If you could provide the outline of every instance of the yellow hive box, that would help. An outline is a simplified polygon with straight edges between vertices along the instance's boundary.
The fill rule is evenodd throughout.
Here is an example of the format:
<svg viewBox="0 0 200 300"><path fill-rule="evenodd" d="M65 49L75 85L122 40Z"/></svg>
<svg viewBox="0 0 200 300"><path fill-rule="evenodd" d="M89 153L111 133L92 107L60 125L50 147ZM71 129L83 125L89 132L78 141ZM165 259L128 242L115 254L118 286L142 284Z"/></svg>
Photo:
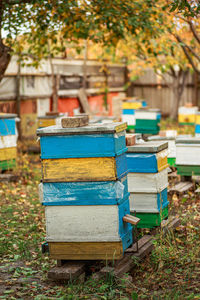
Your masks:
<svg viewBox="0 0 200 300"><path fill-rule="evenodd" d="M38 121L38 125L39 129L41 127L46 127L56 125L56 119L54 118L52 119L39 119Z"/></svg>
<svg viewBox="0 0 200 300"><path fill-rule="evenodd" d="M110 260L113 259L119 259L123 257L123 249L122 242L49 242L48 245L49 245L49 249L50 257L54 259L73 260L101 260L101 259L105 260L105 258Z"/></svg>
<svg viewBox="0 0 200 300"><path fill-rule="evenodd" d="M0 149L0 161L9 160L16 159L17 154L17 150L16 147L11 147L13 148L6 148Z"/></svg>
<svg viewBox="0 0 200 300"><path fill-rule="evenodd" d="M200 115L196 115L196 122L195 120L196 124L199 124L200 126Z"/></svg>
<svg viewBox="0 0 200 300"><path fill-rule="evenodd" d="M167 160L168 152L164 150L165 151L162 151L156 154L157 158L157 164L158 172L160 172L166 168L168 167L168 162Z"/></svg>
<svg viewBox="0 0 200 300"><path fill-rule="evenodd" d="M126 158L124 153L117 158L113 157L101 157L79 158L53 159L42 159L42 171L43 181L50 182L68 182L91 181L108 181L115 180L122 177L126 175L127 171Z"/></svg>
<svg viewBox="0 0 200 300"><path fill-rule="evenodd" d="M196 115L194 114L187 115L183 114L179 114L178 117L179 124L180 123L195 123L195 121Z"/></svg>
<svg viewBox="0 0 200 300"><path fill-rule="evenodd" d="M142 107L142 103L140 102L126 102L122 103L122 108L125 109L138 109Z"/></svg>

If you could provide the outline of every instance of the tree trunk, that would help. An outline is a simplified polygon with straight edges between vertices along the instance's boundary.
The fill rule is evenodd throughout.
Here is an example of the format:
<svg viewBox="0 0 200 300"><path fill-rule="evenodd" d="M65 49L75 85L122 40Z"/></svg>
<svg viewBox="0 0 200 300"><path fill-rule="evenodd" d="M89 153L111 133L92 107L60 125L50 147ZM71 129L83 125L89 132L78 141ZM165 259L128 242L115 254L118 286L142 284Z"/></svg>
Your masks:
<svg viewBox="0 0 200 300"><path fill-rule="evenodd" d="M178 110L183 93L185 86L185 82L188 74L188 70L182 71L184 70L180 70L175 78L174 76L173 78L174 82L172 86L172 90L174 95L174 100L173 105L171 111L170 117L173 119L177 119L178 114Z"/></svg>
<svg viewBox="0 0 200 300"><path fill-rule="evenodd" d="M178 108L181 100L181 96L183 96L178 93L178 87L176 84L172 89L174 95L174 99L172 109L171 107L171 112L170 116L171 118L176 120L178 115Z"/></svg>
<svg viewBox="0 0 200 300"><path fill-rule="evenodd" d="M10 52L11 50L7 45L6 47L0 39L0 81L1 81L3 77L9 63L11 58Z"/></svg>

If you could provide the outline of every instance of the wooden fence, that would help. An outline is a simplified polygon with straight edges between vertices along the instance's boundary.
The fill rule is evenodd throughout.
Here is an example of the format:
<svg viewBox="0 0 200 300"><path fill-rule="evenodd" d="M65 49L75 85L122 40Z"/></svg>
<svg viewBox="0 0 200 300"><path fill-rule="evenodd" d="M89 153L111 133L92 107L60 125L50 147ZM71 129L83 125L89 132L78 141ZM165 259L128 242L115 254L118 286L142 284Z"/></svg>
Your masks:
<svg viewBox="0 0 200 300"><path fill-rule="evenodd" d="M153 108L157 108L161 109L162 113L169 115L171 110L174 103L175 97L172 91L167 84L171 79L170 77L166 78L167 83L163 81L155 74L153 70L147 70L145 74L131 84L131 86L129 89L129 95L137 96L147 100L148 106ZM185 103L190 102L196 105L200 105L200 77L199 79L194 76L194 74L189 74L187 77L184 90L181 101L180 105L184 105Z"/></svg>

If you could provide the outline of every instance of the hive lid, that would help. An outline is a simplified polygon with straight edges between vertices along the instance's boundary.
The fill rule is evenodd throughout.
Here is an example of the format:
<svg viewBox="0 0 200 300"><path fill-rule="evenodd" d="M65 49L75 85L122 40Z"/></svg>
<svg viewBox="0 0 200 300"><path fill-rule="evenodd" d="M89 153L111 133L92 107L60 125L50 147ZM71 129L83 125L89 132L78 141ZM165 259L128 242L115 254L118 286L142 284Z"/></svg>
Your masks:
<svg viewBox="0 0 200 300"><path fill-rule="evenodd" d="M50 115L46 116L38 116L38 120L43 119L56 119L64 116L62 115Z"/></svg>
<svg viewBox="0 0 200 300"><path fill-rule="evenodd" d="M115 133L120 132L126 130L127 126L127 123L119 122L112 122L114 123L96 124L90 124L86 126L73 128L62 128L62 127L58 125L54 126L50 126L43 128L37 129L37 135L40 136L62 135L69 135L88 134L108 133Z"/></svg>
<svg viewBox="0 0 200 300"><path fill-rule="evenodd" d="M137 108L136 113L140 112L139 113L141 112L150 113L161 113L161 110L159 109L146 109L145 107L143 108L138 109Z"/></svg>
<svg viewBox="0 0 200 300"><path fill-rule="evenodd" d="M176 139L176 144L200 144L200 138L196 137L180 137Z"/></svg>
<svg viewBox="0 0 200 300"><path fill-rule="evenodd" d="M140 143L133 146L129 146L127 152L132 153L155 153L159 152L168 148L168 144L167 142L153 141L147 141L149 142Z"/></svg>
<svg viewBox="0 0 200 300"><path fill-rule="evenodd" d="M5 113L0 113L0 119L6 119L17 118L17 114Z"/></svg>
<svg viewBox="0 0 200 300"><path fill-rule="evenodd" d="M171 136L171 137L156 135L148 137L148 141L165 141L174 140L174 142L176 138Z"/></svg>

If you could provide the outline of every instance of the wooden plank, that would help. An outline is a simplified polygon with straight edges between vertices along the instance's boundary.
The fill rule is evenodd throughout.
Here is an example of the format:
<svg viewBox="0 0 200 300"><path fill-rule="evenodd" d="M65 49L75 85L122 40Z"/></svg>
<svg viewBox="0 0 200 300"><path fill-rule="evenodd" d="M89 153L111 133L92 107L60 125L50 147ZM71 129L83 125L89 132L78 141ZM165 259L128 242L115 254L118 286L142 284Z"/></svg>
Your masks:
<svg viewBox="0 0 200 300"><path fill-rule="evenodd" d="M142 259L145 257L150 253L151 253L154 248L154 246L152 242L147 242L149 243L146 243L143 247L139 249L139 251L132 256L134 256L141 260Z"/></svg>
<svg viewBox="0 0 200 300"><path fill-rule="evenodd" d="M195 186L194 185L192 182L181 182L177 183L174 187L172 187L167 191L170 193L176 192L178 193L182 193L186 192Z"/></svg>
<svg viewBox="0 0 200 300"><path fill-rule="evenodd" d="M77 279L80 275L84 273L85 269L85 263L80 261L68 261L70 262L66 262L63 266L57 267L52 268L48 273L48 278L54 280L72 280Z"/></svg>
<svg viewBox="0 0 200 300"><path fill-rule="evenodd" d="M138 240L138 249L142 248L144 245L151 241L152 241L152 236L150 235L144 235L143 237ZM136 252L137 248L137 243L134 243L132 246L125 250L125 253L132 253Z"/></svg>
<svg viewBox="0 0 200 300"><path fill-rule="evenodd" d="M196 189L195 192L196 193L198 193L196 194L200 193L200 187Z"/></svg>
<svg viewBox="0 0 200 300"><path fill-rule="evenodd" d="M74 128L78 127L87 126L89 122L89 116L87 115L77 115L79 116L71 117L63 117L61 120L61 124L63 128Z"/></svg>
<svg viewBox="0 0 200 300"><path fill-rule="evenodd" d="M177 217L172 217L166 220L163 220L161 224L161 228L162 228L164 234L170 230L174 230L179 226L180 226L181 223L179 218Z"/></svg>
<svg viewBox="0 0 200 300"><path fill-rule="evenodd" d="M36 146L32 145L33 146L30 146L26 149L28 150L24 152L26 153L26 152L30 153L39 154L40 152L40 146Z"/></svg>
<svg viewBox="0 0 200 300"><path fill-rule="evenodd" d="M123 221L129 223L133 225L137 225L139 223L140 219L131 215L127 215L129 214L125 215L123 218Z"/></svg>
<svg viewBox="0 0 200 300"><path fill-rule="evenodd" d="M10 174L0 174L0 182L17 182L19 180L19 176L18 175Z"/></svg>
<svg viewBox="0 0 200 300"><path fill-rule="evenodd" d="M49 246L50 257L55 259L68 260L104 260L108 259L111 260L115 259L119 259L123 257L123 251L122 242L118 241L120 242L84 242L80 243L76 242L62 243L63 242L57 243L48 242Z"/></svg>
<svg viewBox="0 0 200 300"><path fill-rule="evenodd" d="M122 259L116 261L113 267L107 266L102 268L99 272L100 276L106 276L111 273L112 274L116 277L121 277L126 273L132 270L135 265L135 260L134 262L133 257L137 257L138 259L142 259L146 256L153 250L154 246L152 243L152 237L148 238L146 237L138 241L139 246L140 244L139 250L137 253L133 253L133 251L128 252L124 255ZM135 243L134 245L132 250L135 249L136 245Z"/></svg>
<svg viewBox="0 0 200 300"><path fill-rule="evenodd" d="M170 216L168 219L164 220L162 220L161 225L161 227L154 228L151 232L152 235L155 235L162 230L164 236L165 235L170 231L174 231L179 225L180 227L180 219L176 216Z"/></svg>
<svg viewBox="0 0 200 300"><path fill-rule="evenodd" d="M116 157L102 157L78 158L56 159L42 159L42 174L44 182L65 182L88 181L108 181L115 180L122 177L126 175L127 173L126 159L125 154Z"/></svg>
<svg viewBox="0 0 200 300"><path fill-rule="evenodd" d="M86 92L84 88L80 88L82 89L79 89L78 93L78 97L79 99L84 112L90 115L91 113L91 112L88 101Z"/></svg>
<svg viewBox="0 0 200 300"><path fill-rule="evenodd" d="M8 148L0 149L0 161L11 160L16 158L17 156L17 148L15 147L10 147L12 148Z"/></svg>

